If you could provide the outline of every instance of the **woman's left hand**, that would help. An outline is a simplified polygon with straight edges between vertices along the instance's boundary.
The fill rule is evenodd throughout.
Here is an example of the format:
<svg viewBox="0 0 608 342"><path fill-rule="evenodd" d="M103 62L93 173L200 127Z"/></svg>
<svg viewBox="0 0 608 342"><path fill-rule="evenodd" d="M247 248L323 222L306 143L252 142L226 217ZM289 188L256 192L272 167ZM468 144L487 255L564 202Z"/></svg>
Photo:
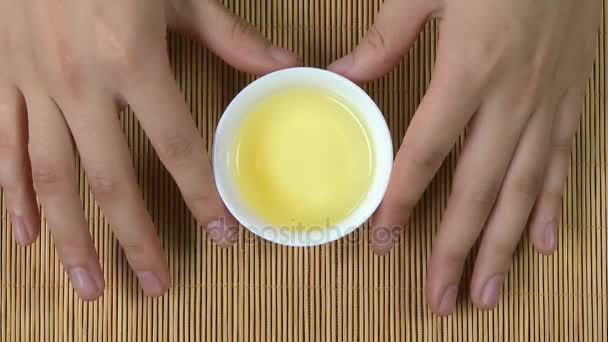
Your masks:
<svg viewBox="0 0 608 342"><path fill-rule="evenodd" d="M465 259L477 240L481 240L470 289L472 301L480 308L489 309L497 305L502 284L511 264L512 256L526 226L533 244L540 253L549 254L555 250L564 183L567 176L573 137L578 126L581 102L594 56L601 5L600 0L386 0L373 27L355 50L332 65L330 69L356 81L368 81L381 76L399 63L429 17L441 19L436 65L430 86L412 121L397 155L389 188L383 203L374 217L372 238L374 250L381 254L390 251L395 239L392 227L402 227L407 221L416 203L467 125L471 126L456 172L451 196L436 237L428 271L426 291L428 305L440 316L454 312Z"/></svg>

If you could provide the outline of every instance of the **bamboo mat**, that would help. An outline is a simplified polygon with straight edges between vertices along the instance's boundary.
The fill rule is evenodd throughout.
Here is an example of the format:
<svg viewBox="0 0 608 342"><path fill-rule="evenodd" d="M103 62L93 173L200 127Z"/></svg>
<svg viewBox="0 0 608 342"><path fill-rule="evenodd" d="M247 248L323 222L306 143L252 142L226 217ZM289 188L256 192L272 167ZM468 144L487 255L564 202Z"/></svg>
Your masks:
<svg viewBox="0 0 608 342"><path fill-rule="evenodd" d="M244 232L237 246L227 251L216 248L197 227L179 195L178 190L154 154L141 129L131 114L125 115L122 122L130 144L141 187L167 253L173 277L173 289L159 300L143 297L116 241L90 194L82 171L80 176L83 204L104 270L107 287L103 298L90 305L77 300L57 259L49 234L44 229L40 239L29 249L18 248L12 240L4 201L0 196L1 213L0 270L0 341L181 341L198 340L221 341L395 341L399 340L450 341L608 341L608 124L606 116L606 22L604 18L598 43L599 48L575 146L563 207L563 225L559 237L559 251L552 257L540 257L525 239L518 250L498 308L491 312L479 312L468 303L466 280L457 313L449 318L435 318L424 303L423 291L425 272L435 230L445 205L459 148L451 155L415 211L410 229L404 232L396 249L385 258L373 255L368 245L367 226L345 239L326 246L304 249L281 247L264 242ZM307 65L323 67L349 50L369 27L381 2L377 0L224 0L225 4L280 44L297 52ZM169 44L176 75L202 134L210 147L214 129L222 110L252 78L230 68L202 48L187 39L171 35ZM436 26L430 23L398 69L366 88L385 113L397 147L429 81L435 52ZM472 273L468 265L465 280Z"/></svg>

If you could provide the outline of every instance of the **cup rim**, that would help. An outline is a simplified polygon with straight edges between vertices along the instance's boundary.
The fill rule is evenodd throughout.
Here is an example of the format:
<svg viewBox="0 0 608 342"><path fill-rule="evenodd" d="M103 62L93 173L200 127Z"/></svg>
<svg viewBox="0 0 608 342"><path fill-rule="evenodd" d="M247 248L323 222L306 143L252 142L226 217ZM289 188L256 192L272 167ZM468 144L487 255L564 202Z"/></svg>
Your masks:
<svg viewBox="0 0 608 342"><path fill-rule="evenodd" d="M389 129L384 116L376 104L366 92L353 82L340 75L326 70L307 67L299 67L275 71L259 78L249 84L237 94L224 111L218 123L213 141L213 151L212 155L214 176L218 192L226 207L235 218L247 229L257 236L277 244L294 247L308 247L326 244L337 240L350 234L367 221L377 209L381 202L387 189L392 169L393 155L393 147ZM354 106L354 102L363 102L367 113L358 117L368 126L368 132L374 145L374 173L370 187L367 194L355 210L340 222L317 230L290 230L268 224L253 224L249 218L239 209L238 200L228 192L226 182L234 182L233 176L220 171L220 145L219 141L223 134L228 121L238 114L237 109L256 89L279 80L285 81L290 78L295 80L314 77L319 82L324 80L334 84L338 84L355 96L344 96L344 99ZM321 238L312 239L313 235L321 233ZM326 89L332 92L332 87ZM373 125L375 129L369 129ZM293 85L298 86L295 81Z"/></svg>

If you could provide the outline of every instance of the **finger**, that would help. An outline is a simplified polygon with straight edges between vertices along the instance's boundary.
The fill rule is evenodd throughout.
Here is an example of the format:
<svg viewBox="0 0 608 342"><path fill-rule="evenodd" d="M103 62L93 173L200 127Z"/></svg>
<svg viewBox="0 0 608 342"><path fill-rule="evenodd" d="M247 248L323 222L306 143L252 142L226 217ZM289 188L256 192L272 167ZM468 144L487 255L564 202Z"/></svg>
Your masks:
<svg viewBox="0 0 608 342"><path fill-rule="evenodd" d="M273 44L258 32L255 28L223 6L219 1L196 0L192 1L181 1L174 9L174 17L170 21L176 29L195 36L216 54L237 69L260 75L284 68L293 67L300 64L298 57L290 52Z"/></svg>
<svg viewBox="0 0 608 342"><path fill-rule="evenodd" d="M554 110L542 110L533 115L518 146L508 171L491 215L486 225L478 254L476 260L471 286L471 294L472 300L480 309L490 309L496 306L498 302L502 285L511 263L513 254L521 238L531 212L538 197L547 166L554 113Z"/></svg>
<svg viewBox="0 0 608 342"><path fill-rule="evenodd" d="M200 133L197 129L187 106L168 67L168 61L164 61L166 66L149 73L145 82L138 87L129 87L125 90L127 99L137 114L139 120L150 139L161 160L175 180L186 202L198 222L206 226L210 237L220 246L230 246L236 242L238 231L238 224L224 206L216 189L209 158Z"/></svg>
<svg viewBox="0 0 608 342"><path fill-rule="evenodd" d="M570 156L574 137L579 124L581 113L581 104L584 92L577 90L573 90L566 94L558 113L551 141L552 143L549 165L542 189L530 220L529 227L530 239L538 251L545 254L550 254L555 250L557 243L557 231L561 212L563 192L570 165Z"/></svg>
<svg viewBox="0 0 608 342"><path fill-rule="evenodd" d="M113 112L112 102L98 99L87 99L87 110L77 110L78 105L73 106L67 118L80 154L94 198L103 211L124 251L130 265L138 278L140 286L148 296L159 296L166 292L171 282L167 263L154 225L146 209L133 169L127 143L121 129L119 122Z"/></svg>
<svg viewBox="0 0 608 342"><path fill-rule="evenodd" d="M29 152L32 165L33 182L47 220L61 262L79 296L85 300L94 300L103 293L104 281L97 254L88 229L88 225L84 216L78 190L78 178L73 147L69 131L65 123L61 112L50 98L38 92L31 91L26 93L29 117Z"/></svg>
<svg viewBox="0 0 608 342"><path fill-rule="evenodd" d="M0 184L5 195L7 208L11 219L13 234L15 241L24 246L31 244L35 241L39 233L40 221L38 208L32 184L30 164L27 149L28 142L27 113L22 96L16 88L0 83Z"/></svg>
<svg viewBox="0 0 608 342"><path fill-rule="evenodd" d="M328 69L340 74L357 82L366 82L377 78L388 72L396 66L413 43L431 14L437 7L436 2L423 0L386 0L382 6L376 18L375 23L355 49L349 54L330 65Z"/></svg>
<svg viewBox="0 0 608 342"><path fill-rule="evenodd" d="M395 161L388 189L383 202L373 218L372 247L379 255L388 252L394 244L394 230L385 228L401 226L407 221L412 210L430 182L480 104L482 93L481 81L471 81L461 68L454 67L439 56L436 69L436 74L409 127ZM469 85L464 88L462 84Z"/></svg>
<svg viewBox="0 0 608 342"><path fill-rule="evenodd" d="M444 216L437 232L429 265L427 281L427 300L433 311L440 315L450 314L455 308L457 291L465 261L480 233L493 206L505 174L525 123L524 118L520 115L505 115L512 107L512 101L507 101L502 95L489 98L480 109L459 161L454 178L454 183Z"/></svg>

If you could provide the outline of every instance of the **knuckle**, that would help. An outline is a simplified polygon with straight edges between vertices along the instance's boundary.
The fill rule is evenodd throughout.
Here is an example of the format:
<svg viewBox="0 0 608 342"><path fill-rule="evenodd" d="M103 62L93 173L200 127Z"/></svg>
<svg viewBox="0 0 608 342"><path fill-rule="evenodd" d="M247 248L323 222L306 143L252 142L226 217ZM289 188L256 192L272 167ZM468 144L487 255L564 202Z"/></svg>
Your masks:
<svg viewBox="0 0 608 342"><path fill-rule="evenodd" d="M80 232L76 233L65 233L54 230L52 232L54 243L63 263L67 264L66 266L82 264L81 262L90 260L92 254L89 248L91 244L90 237L86 231L81 234Z"/></svg>
<svg viewBox="0 0 608 342"><path fill-rule="evenodd" d="M115 25L102 17L98 17L95 22L95 29L97 56L102 64L108 67L113 72L123 77L131 77L139 74L149 56L143 53L143 51L149 52L150 50L141 48L147 44L149 38L141 37L137 38L137 34L119 25Z"/></svg>
<svg viewBox="0 0 608 342"><path fill-rule="evenodd" d="M3 100L0 104L0 117L6 117L13 116L13 114L15 110L14 106L10 103L9 102L11 101L4 101L7 100L3 98L2 100ZM4 93L5 88L2 83L2 85L0 85L0 90L2 90L2 95L6 95Z"/></svg>
<svg viewBox="0 0 608 342"><path fill-rule="evenodd" d="M528 101L523 101L527 106L526 110L531 111L540 106L540 101L542 93L547 85L551 83L550 77L546 71L547 68L543 65L539 65L538 62L527 60L523 60L520 64L520 71L515 83L518 85L517 94Z"/></svg>
<svg viewBox="0 0 608 342"><path fill-rule="evenodd" d="M20 39L18 39L18 36L14 31L7 27L0 27L0 57L3 61L4 65L0 66L1 70L8 71L9 66L5 63L10 62L9 57L14 57L20 55L19 51L24 50Z"/></svg>
<svg viewBox="0 0 608 342"><path fill-rule="evenodd" d="M34 186L38 192L52 191L61 185L66 183L66 172L62 172L60 167L55 166L52 162L42 161L32 161L32 179Z"/></svg>
<svg viewBox="0 0 608 342"><path fill-rule="evenodd" d="M513 253L516 247L516 242L515 243L512 241L518 241L518 239L514 239L509 236L504 236L505 234L501 236L496 237L498 238L492 240L489 245L496 259L501 260L501 259L505 261L510 260ZM514 230L509 230L504 233L510 233Z"/></svg>
<svg viewBox="0 0 608 342"><path fill-rule="evenodd" d="M184 195L184 198L191 208L193 213L198 220L204 221L203 224L222 213L222 209L221 206L213 195L208 193L198 192L200 193L190 194Z"/></svg>
<svg viewBox="0 0 608 342"><path fill-rule="evenodd" d="M440 248L438 251L438 259L440 265L447 267L456 269L460 268L465 261L468 256L469 249L467 247L469 246L445 246L445 248Z"/></svg>
<svg viewBox="0 0 608 342"><path fill-rule="evenodd" d="M515 194L528 200L535 200L542 186L543 182L541 175L536 174L530 174L526 176L519 176L511 183L510 187Z"/></svg>
<svg viewBox="0 0 608 342"><path fill-rule="evenodd" d="M143 268L156 260L162 260L159 242L157 236L151 232L139 232L136 231L127 233L123 232L120 238L120 244L126 255L130 265L136 270Z"/></svg>
<svg viewBox="0 0 608 342"><path fill-rule="evenodd" d="M460 229L457 231L440 230L438 232L438 237L434 247L439 264L452 268L459 269L465 262L479 237L479 231L468 229Z"/></svg>
<svg viewBox="0 0 608 342"><path fill-rule="evenodd" d="M251 25L239 16L234 15L232 18L231 37L233 40L237 40L241 38L241 37L245 37L249 36L253 33L253 29Z"/></svg>
<svg viewBox="0 0 608 342"><path fill-rule="evenodd" d="M396 187L390 188L389 189L386 194L381 209L392 217L401 218L405 221L406 217L409 215L416 205L418 200L418 194L407 187Z"/></svg>
<svg viewBox="0 0 608 342"><path fill-rule="evenodd" d="M381 54L387 51L387 41L383 32L376 26L372 26L366 35L365 40L366 44L368 44L371 49Z"/></svg>
<svg viewBox="0 0 608 342"><path fill-rule="evenodd" d="M175 135L164 139L164 140L159 146L158 152L160 157L164 162L172 164L180 164L186 160L192 155L194 147L194 143L192 140L181 135Z"/></svg>
<svg viewBox="0 0 608 342"><path fill-rule="evenodd" d="M479 187L478 190L474 190L470 192L469 198L469 202L473 204L476 207L487 209L492 207L498 195L499 191L499 187L496 182L491 184L484 186Z"/></svg>
<svg viewBox="0 0 608 342"><path fill-rule="evenodd" d="M15 135L8 132L0 132L0 158L4 159L8 155L12 155L19 147L18 140L13 136ZM0 115L2 115L2 109L0 104Z"/></svg>
<svg viewBox="0 0 608 342"><path fill-rule="evenodd" d="M407 143L404 143L405 150L409 152L409 158L408 158L414 167L414 168L419 169L426 171L430 171L434 170L440 166L444 158L443 152L438 149L430 147L425 147L423 148L415 146L409 147L408 148Z"/></svg>
<svg viewBox="0 0 608 342"><path fill-rule="evenodd" d="M214 200L212 196L208 194L200 192L198 193L192 194L188 194L184 196L185 200L186 200L191 203L194 204L201 206L209 206L209 204L214 202Z"/></svg>
<svg viewBox="0 0 608 342"><path fill-rule="evenodd" d="M477 62L485 61L484 65L485 64L493 64L491 63L486 63L489 61L495 60L501 49L498 49L498 41L493 39L478 39L470 42L465 50L466 54L470 57L470 61Z"/></svg>
<svg viewBox="0 0 608 342"><path fill-rule="evenodd" d="M107 43L108 47L102 50L102 59L107 63L116 71L123 75L132 75L138 73L144 60L141 55L139 49L133 44L132 44L115 40ZM107 40L111 40L110 38L106 38Z"/></svg>
<svg viewBox="0 0 608 342"><path fill-rule="evenodd" d="M494 180L483 182L474 185L460 185L455 187L455 193L457 197L461 199L469 206L476 209L476 212L484 212L492 208L500 190L501 186L500 181Z"/></svg>
<svg viewBox="0 0 608 342"><path fill-rule="evenodd" d="M417 201L418 200L409 194L404 193L392 204L396 207L394 209L399 213L404 216L412 211L416 205Z"/></svg>
<svg viewBox="0 0 608 342"><path fill-rule="evenodd" d="M64 85L71 94L78 94L79 89L81 89L83 84L83 77L82 68L77 59L74 52L67 44L59 42L57 45L57 67L56 71L59 82L57 83Z"/></svg>
<svg viewBox="0 0 608 342"><path fill-rule="evenodd" d="M115 197L119 191L120 186L118 181L114 178L110 176L103 174L95 174L90 177L90 184L91 190L93 194L96 199L101 201Z"/></svg>
<svg viewBox="0 0 608 342"><path fill-rule="evenodd" d="M500 59L502 49L498 47L498 43L490 40L476 40L463 49L462 57L457 59L461 63L453 70L461 70L460 72L465 81L475 84L485 83L501 64Z"/></svg>
<svg viewBox="0 0 608 342"><path fill-rule="evenodd" d="M122 247L128 255L130 261L132 262L136 259L141 260L145 260L149 249L147 245L140 239L134 238L132 239L124 239L120 243Z"/></svg>

